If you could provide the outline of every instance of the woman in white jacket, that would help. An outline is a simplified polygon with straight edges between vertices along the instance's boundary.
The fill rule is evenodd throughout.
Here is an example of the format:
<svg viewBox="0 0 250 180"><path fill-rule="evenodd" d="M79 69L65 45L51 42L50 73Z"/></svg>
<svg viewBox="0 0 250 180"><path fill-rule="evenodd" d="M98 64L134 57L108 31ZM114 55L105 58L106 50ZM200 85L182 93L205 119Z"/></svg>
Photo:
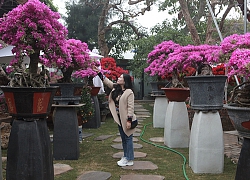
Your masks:
<svg viewBox="0 0 250 180"><path fill-rule="evenodd" d="M104 77L102 73L98 71L98 75L103 81L103 83L113 90L111 92L109 95L108 102L109 100L109 107L112 115L115 121L118 125L118 128L121 136L123 149L124 153L123 157L116 163L120 166L130 166L134 164L133 162L134 158L133 138L133 134L135 131L134 127L131 128L132 121L136 121L136 117L134 113L134 94L132 90L132 83L131 76L127 74L123 74L118 78L117 83L114 83L107 78Z"/></svg>

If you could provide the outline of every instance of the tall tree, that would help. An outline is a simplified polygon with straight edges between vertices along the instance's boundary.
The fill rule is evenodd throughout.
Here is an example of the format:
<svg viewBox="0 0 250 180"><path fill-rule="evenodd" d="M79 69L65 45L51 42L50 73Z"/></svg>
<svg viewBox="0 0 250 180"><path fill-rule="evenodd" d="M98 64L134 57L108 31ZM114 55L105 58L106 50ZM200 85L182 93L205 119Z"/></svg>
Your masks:
<svg viewBox="0 0 250 180"><path fill-rule="evenodd" d="M98 46L102 55L107 57L111 49L112 48L108 46L107 40L106 42L106 37L113 29L119 25L124 24L129 27L131 28L138 38L142 37L143 35L139 30L131 21L134 18L142 14L142 15L147 11L149 11L152 5L154 0L120 0L116 1L102 0L80 0L80 2L82 2L93 9L98 9L96 8L102 7L101 13L99 18L98 27Z"/></svg>
<svg viewBox="0 0 250 180"><path fill-rule="evenodd" d="M138 40L131 42L135 50L135 54L134 59L130 61L130 64L129 69L133 71L133 75L140 78L142 75L144 69L147 65L146 61L148 56L149 52L151 52L156 45L164 41L172 40L173 41L182 45L192 44L192 40L190 35L186 35L184 31L174 27L169 21L165 21L161 24L159 24L155 26L151 29L151 35L147 37L142 38Z"/></svg>
<svg viewBox="0 0 250 180"><path fill-rule="evenodd" d="M156 25L156 26L151 29L151 35L138 40L132 42L133 46L135 50L135 54L134 59L130 61L130 65L129 69L133 71L133 75L137 77L141 77L143 72L143 69L147 66L148 66L146 62L148 54L153 50L154 46L155 46L163 41L166 41L171 40L181 45L194 44L190 33L186 33L186 29L184 28L182 29L177 26L170 20L166 21L161 24ZM234 33L241 34L244 32L243 28L243 24L242 20L234 19L226 19L224 23L224 29L222 29L223 34L225 37ZM200 24L197 28L198 31L202 33L199 34L200 39L205 40L206 36L206 26ZM220 39L218 39L218 34L214 33L213 34L213 35L211 39L210 39L212 44L218 44L220 43ZM217 40L219 41L214 41Z"/></svg>
<svg viewBox="0 0 250 180"><path fill-rule="evenodd" d="M10 11L16 7L20 4L23 4L27 2L29 0L1 0L0 3L0 17L1 17L5 14L6 14ZM52 1L53 0L39 0L44 3L48 6L49 6L52 11L58 11L56 7L54 5Z"/></svg>
<svg viewBox="0 0 250 180"><path fill-rule="evenodd" d="M91 8L82 3L77 3L73 2L68 2L66 3L66 7L67 13L66 11L67 16L62 17L66 22L69 34L69 38L79 39L80 40L87 43L89 47L89 49L93 49L97 44L98 39L97 38L98 28L98 24L101 8L101 7L94 9Z"/></svg>
<svg viewBox="0 0 250 180"><path fill-rule="evenodd" d="M170 1L166 1L161 5L160 9L163 10L169 9L169 14L178 14L178 18L173 18L174 24L178 24L180 28L181 27L188 30L192 37L194 44L199 44L204 42L207 43L214 43L218 41L218 39L214 40L213 37L213 33L217 33L217 30L214 25L211 14L209 10L207 5L206 0L172 0ZM225 23L225 20L231 10L237 5L234 0L209 0L210 5L214 15L218 23L218 26L221 32ZM204 29L197 28L202 24L206 24L206 33L204 41L199 35L202 34Z"/></svg>

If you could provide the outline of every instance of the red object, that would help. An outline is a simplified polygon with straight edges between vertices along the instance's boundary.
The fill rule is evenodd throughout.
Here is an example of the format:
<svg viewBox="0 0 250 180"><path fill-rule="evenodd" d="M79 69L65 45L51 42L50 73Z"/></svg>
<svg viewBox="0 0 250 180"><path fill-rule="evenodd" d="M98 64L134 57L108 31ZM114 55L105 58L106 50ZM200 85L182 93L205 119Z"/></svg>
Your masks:
<svg viewBox="0 0 250 180"><path fill-rule="evenodd" d="M115 59L111 57L106 57L108 58L102 58L101 62L101 66L103 70L108 70L108 73L105 73L105 76L109 79L113 81L115 81L119 78L121 74L128 74L129 72L128 70L124 70L124 69L116 65L116 63Z"/></svg>
<svg viewBox="0 0 250 180"><path fill-rule="evenodd" d="M97 87L91 86L91 96L96 96L98 93L101 87Z"/></svg>
<svg viewBox="0 0 250 180"><path fill-rule="evenodd" d="M241 125L245 128L250 130L250 121L244 121L246 122L242 122Z"/></svg>
<svg viewBox="0 0 250 180"><path fill-rule="evenodd" d="M46 114L47 112L48 107L50 102L51 92L40 92L38 93L34 93L33 98L33 114L44 114L42 113Z"/></svg>
<svg viewBox="0 0 250 180"><path fill-rule="evenodd" d="M11 92L5 92L4 94L8 108L9 113L12 114L17 114L16 106L15 103L14 94Z"/></svg>
<svg viewBox="0 0 250 180"><path fill-rule="evenodd" d="M190 92L189 88L162 88L160 89L164 90L165 94L169 101L181 102L185 102L186 99L190 96Z"/></svg>

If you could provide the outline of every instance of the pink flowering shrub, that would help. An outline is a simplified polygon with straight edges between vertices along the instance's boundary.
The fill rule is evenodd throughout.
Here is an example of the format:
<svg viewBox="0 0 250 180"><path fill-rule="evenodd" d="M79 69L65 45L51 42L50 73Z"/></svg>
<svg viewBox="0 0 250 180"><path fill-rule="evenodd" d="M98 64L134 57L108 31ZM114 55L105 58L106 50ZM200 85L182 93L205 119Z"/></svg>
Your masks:
<svg viewBox="0 0 250 180"><path fill-rule="evenodd" d="M148 54L148 58L147 62L149 66L143 70L151 76L157 75L163 77L173 73L177 74L183 74L187 69L191 67L197 70L200 65L205 64L209 64L211 65L220 61L220 53L221 47L214 45L201 45L197 46L193 45L182 46L171 41L165 41L160 44L154 47L154 50Z"/></svg>
<svg viewBox="0 0 250 180"><path fill-rule="evenodd" d="M193 45L181 46L174 51L173 53L169 54L169 58L164 61L160 67L161 71L160 70L160 75L167 73L171 73L174 71L181 72L189 67L192 67L198 70L199 66L203 64L207 64L211 65L220 61L219 56L220 58L220 53L221 47L219 46L213 45L209 45L203 44L205 45L199 45L197 46Z"/></svg>
<svg viewBox="0 0 250 180"><path fill-rule="evenodd" d="M158 74L164 75L168 74L168 72L167 72L164 74L162 67L161 67L163 63L167 60L169 54L173 52L178 48L180 47L180 45L175 43L172 41L165 41L161 43L154 47L154 50L149 53L147 62L149 65L148 67L144 69L144 72L149 74L151 76L160 75Z"/></svg>
<svg viewBox="0 0 250 180"><path fill-rule="evenodd" d="M72 39L68 39L66 45L68 51L69 51L71 58L70 64L61 67L61 70L63 74L63 78L57 82L71 82L71 77L82 78L84 78L90 76L95 76L96 74L92 67L95 66L99 66L100 64L99 62L94 59L91 59L88 53L89 52L88 45L84 42L79 41L81 40Z"/></svg>
<svg viewBox="0 0 250 180"><path fill-rule="evenodd" d="M225 38L221 43L222 54L221 55L221 61L226 63L225 64L225 65L228 69L228 76L239 75L250 77L250 33L245 33L247 34L237 35L239 34L234 34Z"/></svg>
<svg viewBox="0 0 250 180"><path fill-rule="evenodd" d="M12 51L15 55L15 57L10 64L15 68L15 70L20 72L20 66L22 62L22 57L26 55L30 57L29 73L36 74L38 69L38 62L48 65L55 65L59 67L69 67L71 60L71 58L67 49L65 45L66 44L67 30L58 20L60 17L59 13L51 11L48 6L38 0L30 0L22 5L20 5L9 12L0 19L1 26L0 27L0 38L7 44L15 46ZM41 51L44 55L39 56ZM30 86L33 84L29 84L26 86Z"/></svg>

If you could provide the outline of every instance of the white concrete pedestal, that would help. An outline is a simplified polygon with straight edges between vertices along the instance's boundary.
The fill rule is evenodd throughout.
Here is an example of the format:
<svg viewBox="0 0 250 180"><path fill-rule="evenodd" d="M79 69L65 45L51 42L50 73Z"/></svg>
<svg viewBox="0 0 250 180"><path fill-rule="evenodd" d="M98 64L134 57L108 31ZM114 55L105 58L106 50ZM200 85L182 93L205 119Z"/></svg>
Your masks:
<svg viewBox="0 0 250 180"><path fill-rule="evenodd" d="M168 100L165 95L154 95L155 97L154 107L153 114L153 127L156 128L164 128L165 122L165 117L168 104Z"/></svg>
<svg viewBox="0 0 250 180"><path fill-rule="evenodd" d="M165 120L164 137L164 144L169 147L172 148L187 148L189 145L190 130L189 125L189 121L188 114L185 102L172 102L170 101L167 108Z"/></svg>
<svg viewBox="0 0 250 180"><path fill-rule="evenodd" d="M194 173L212 173L214 174L219 173L223 173L224 163L224 148L223 131L220 116L218 111L214 112L209 112L205 113L200 111L201 112L196 112L194 116L191 130L189 150L189 165L192 169Z"/></svg>

